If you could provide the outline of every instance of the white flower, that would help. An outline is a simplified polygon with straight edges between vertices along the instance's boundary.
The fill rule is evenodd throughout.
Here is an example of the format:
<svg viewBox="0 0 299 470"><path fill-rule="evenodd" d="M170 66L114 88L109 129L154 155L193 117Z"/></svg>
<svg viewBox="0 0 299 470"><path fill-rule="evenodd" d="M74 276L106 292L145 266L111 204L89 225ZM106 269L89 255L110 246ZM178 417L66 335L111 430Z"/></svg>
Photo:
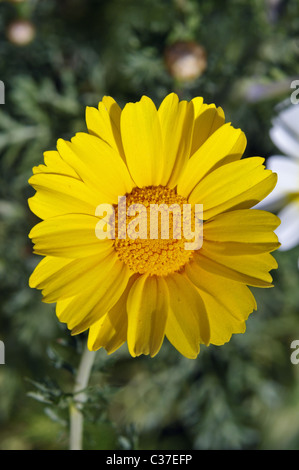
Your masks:
<svg viewBox="0 0 299 470"><path fill-rule="evenodd" d="M259 208L266 207L270 210L274 211L278 211L278 216L281 221L281 225L275 230L281 244L280 250L288 250L299 244L299 105L291 105L285 109L274 119L272 127L270 131L270 136L273 142L284 155L274 155L268 158L266 166L278 175L278 181L276 187L263 202L259 204Z"/></svg>

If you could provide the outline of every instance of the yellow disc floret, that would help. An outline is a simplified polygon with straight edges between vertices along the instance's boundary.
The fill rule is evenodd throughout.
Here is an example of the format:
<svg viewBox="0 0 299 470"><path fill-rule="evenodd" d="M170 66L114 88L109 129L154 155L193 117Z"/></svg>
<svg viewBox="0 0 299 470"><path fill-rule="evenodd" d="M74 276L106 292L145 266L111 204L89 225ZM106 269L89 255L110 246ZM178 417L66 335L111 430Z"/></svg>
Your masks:
<svg viewBox="0 0 299 470"><path fill-rule="evenodd" d="M114 246L120 259L124 262L136 273L163 276L179 271L192 258L194 251L186 249L185 244L186 240L183 233L183 205L188 203L185 198L177 194L175 190L162 186L149 186L141 188L134 188L131 193L126 195L126 209L128 209L125 225L125 231L120 228L121 210L118 204L115 208L115 237Z"/></svg>

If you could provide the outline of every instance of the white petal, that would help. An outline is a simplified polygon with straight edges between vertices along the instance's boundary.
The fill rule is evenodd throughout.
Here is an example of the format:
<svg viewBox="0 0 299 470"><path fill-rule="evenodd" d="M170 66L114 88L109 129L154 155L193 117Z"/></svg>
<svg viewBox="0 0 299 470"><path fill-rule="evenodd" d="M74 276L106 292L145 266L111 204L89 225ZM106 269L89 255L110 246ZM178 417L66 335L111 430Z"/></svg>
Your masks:
<svg viewBox="0 0 299 470"><path fill-rule="evenodd" d="M298 142L299 140L299 106L291 105L291 106L284 110L279 114L279 118L282 122L285 127L289 128L292 133L294 133L297 138Z"/></svg>
<svg viewBox="0 0 299 470"><path fill-rule="evenodd" d="M284 154L299 158L299 120L295 106L292 106L292 108L281 113L278 118L274 119L274 124L270 131L270 136L273 142Z"/></svg>
<svg viewBox="0 0 299 470"><path fill-rule="evenodd" d="M289 204L277 214L281 221L280 225L275 231L281 244L280 250L285 251L291 249L299 244L299 201L297 201Z"/></svg>
<svg viewBox="0 0 299 470"><path fill-rule="evenodd" d="M291 193L299 192L299 159L294 159L284 156L276 155L268 158L266 164L267 168L278 174L278 179L276 187L273 190L267 197L255 207L259 209L263 207L269 210L274 210L286 202L286 196Z"/></svg>

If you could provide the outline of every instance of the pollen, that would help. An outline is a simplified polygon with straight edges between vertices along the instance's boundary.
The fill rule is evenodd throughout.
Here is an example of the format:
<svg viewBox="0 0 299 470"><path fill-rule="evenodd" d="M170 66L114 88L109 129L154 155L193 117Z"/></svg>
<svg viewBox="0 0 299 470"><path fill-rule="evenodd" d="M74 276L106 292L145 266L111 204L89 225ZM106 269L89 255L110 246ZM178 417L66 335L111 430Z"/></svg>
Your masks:
<svg viewBox="0 0 299 470"><path fill-rule="evenodd" d="M149 186L141 188L134 188L131 193L126 195L126 219L123 218L123 208L119 204L115 206L115 234L114 247L120 259L129 266L132 271L136 273L162 276L181 271L185 264L189 262L193 256L194 250L186 249L186 239L184 235L184 205L188 203L187 199L177 194L175 190L162 186ZM121 220L125 227L121 226Z"/></svg>

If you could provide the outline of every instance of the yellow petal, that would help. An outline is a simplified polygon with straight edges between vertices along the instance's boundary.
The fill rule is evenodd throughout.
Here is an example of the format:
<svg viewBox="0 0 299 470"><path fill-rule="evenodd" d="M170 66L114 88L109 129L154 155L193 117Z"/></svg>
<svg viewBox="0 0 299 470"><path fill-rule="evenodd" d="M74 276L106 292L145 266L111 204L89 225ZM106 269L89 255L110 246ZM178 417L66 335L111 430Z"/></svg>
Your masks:
<svg viewBox="0 0 299 470"><path fill-rule="evenodd" d="M90 133L100 138L109 144L114 149L118 152L120 156L124 159L124 154L120 131L120 123L121 109L113 98L105 96L98 106L98 109L91 107L86 107L86 121L87 127Z"/></svg>
<svg viewBox="0 0 299 470"><path fill-rule="evenodd" d="M78 179L80 179L74 170L67 163L63 161L60 155L57 151L45 151L44 154L44 160L45 164L37 167L33 167L33 174L40 173L54 173L72 177Z"/></svg>
<svg viewBox="0 0 299 470"><path fill-rule="evenodd" d="M250 254L273 251L279 247L278 236L273 232L278 226L280 222L277 216L265 211L249 209L243 209L217 215L213 219L209 219L204 225L204 239L214 243L213 248L219 253L231 253L232 256L239 254Z"/></svg>
<svg viewBox="0 0 299 470"><path fill-rule="evenodd" d="M88 348L91 350L97 350L103 347L110 354L117 350L127 339L127 328L128 324L126 306L127 298L131 288L137 276L132 276L125 290L119 300L105 316L90 327L88 338Z"/></svg>
<svg viewBox="0 0 299 470"><path fill-rule="evenodd" d="M117 302L127 286L131 273L125 264L117 260L108 274L105 270L99 271L99 275L86 289L75 296L67 299L62 299L57 302L56 313L60 321L67 324L68 328L72 330L73 335L78 334L86 330L94 323L102 318Z"/></svg>
<svg viewBox="0 0 299 470"><path fill-rule="evenodd" d="M105 348L108 354L110 354L114 352L123 345L126 340L127 326L127 322L126 311L123 317L121 308L116 308L115 313L110 311L102 318L91 326L89 330L88 341L88 350L95 351L101 348Z"/></svg>
<svg viewBox="0 0 299 470"><path fill-rule="evenodd" d="M42 219L45 219L59 215L65 214L76 213L95 214L95 209L103 200L103 195L96 194L98 193L89 189L82 181L75 178L58 174L38 173L30 177L29 182L33 188L37 191L35 195L28 199L28 204L32 212Z"/></svg>
<svg viewBox="0 0 299 470"><path fill-rule="evenodd" d="M178 193L187 198L194 188L208 173L222 165L240 159L246 147L246 139L244 133L239 129L235 129L228 123L222 126L207 139L192 156L180 178L178 185Z"/></svg>
<svg viewBox="0 0 299 470"><path fill-rule="evenodd" d="M206 220L224 211L249 208L255 205L271 192L275 186L277 181L277 175L266 169L262 164L264 159L257 157L252 157L238 161L232 162L218 168L204 178L193 190L189 198L189 203L196 203L203 204L203 218Z"/></svg>
<svg viewBox="0 0 299 470"><path fill-rule="evenodd" d="M45 220L34 226L29 235L34 245L34 252L41 255L60 256L64 258L82 258L88 256L111 252L113 249L113 240L107 239L100 240L96 236L96 226L99 219L95 216L80 214L69 214L55 217Z"/></svg>
<svg viewBox="0 0 299 470"><path fill-rule="evenodd" d="M93 256L82 259L73 260L67 265L58 270L44 281L39 283L39 288L42 289L43 301L47 303L53 303L59 300L75 296L79 292L83 292L89 289L91 285L95 285L95 282L104 277L109 275L117 262L118 258L114 251L100 257Z"/></svg>
<svg viewBox="0 0 299 470"><path fill-rule="evenodd" d="M177 183L178 178L189 159L193 130L194 113L192 102L183 101L179 102L179 98L175 93L171 93L163 100L158 110L158 114L160 122L163 142L164 168L161 184L170 187L174 187Z"/></svg>
<svg viewBox="0 0 299 470"><path fill-rule="evenodd" d="M229 278L248 285L259 287L272 287L272 278L269 272L270 271L277 268L277 264L273 256L267 253L248 255L238 255L232 256L230 252L226 255L220 254L217 251L213 250L213 244L204 241L203 247L199 251L195 258L199 265L204 269L212 273Z"/></svg>
<svg viewBox="0 0 299 470"><path fill-rule="evenodd" d="M157 110L152 100L144 95L138 103L128 103L124 108L121 115L121 134L128 167L131 174L137 186L141 187L151 185L159 185L163 177L165 155L163 155L163 144L159 118Z"/></svg>
<svg viewBox="0 0 299 470"><path fill-rule="evenodd" d="M190 262L186 267L186 273L189 278L196 286L205 305L210 325L211 336L210 339L211 344L221 345L229 341L233 334L244 333L246 328L245 322L252 311L257 308L255 299L249 288L245 285L209 272L202 269L200 265L194 262Z"/></svg>
<svg viewBox="0 0 299 470"><path fill-rule="evenodd" d="M128 323L128 332L127 336L128 346L130 353L133 357L143 354L150 354L153 358L158 352L162 344L164 337L165 326L168 312L168 293L166 284L163 277L153 276L149 277L142 275L136 280L131 289L127 301Z"/></svg>
<svg viewBox="0 0 299 470"><path fill-rule="evenodd" d="M210 330L209 323L205 307L199 293L196 289L186 277L180 274L174 274L167 277L167 284L169 292L170 304L170 308L167 321L165 333L168 339L180 353L189 358L196 358L199 352L200 343L209 344L210 338Z"/></svg>
<svg viewBox="0 0 299 470"><path fill-rule="evenodd" d="M40 288L40 285L62 268L71 263L72 259L62 258L58 258L49 256L45 256L39 263L31 275L29 279L29 286L32 288Z"/></svg>
<svg viewBox="0 0 299 470"><path fill-rule="evenodd" d="M219 106L218 108L213 104L208 105L203 103L203 99L201 97L197 97L192 100L195 109L194 124L194 130L191 149L191 155L193 155L206 140L220 127L225 123L225 118L223 110Z"/></svg>
<svg viewBox="0 0 299 470"><path fill-rule="evenodd" d="M193 260L185 266L185 270L186 274L192 283L198 288L201 293L204 292L210 296L212 296L218 304L222 305L222 308L226 310L226 314L233 316L237 321L242 322L246 320L251 312L257 308L255 299L249 288L245 285L231 279L226 278L210 272L203 269L199 263ZM210 320L211 311L207 309L208 316ZM213 329L211 325L211 335Z"/></svg>
<svg viewBox="0 0 299 470"><path fill-rule="evenodd" d="M201 291L200 294L205 305L207 312L209 320L211 332L210 343L218 346L226 343L230 340L232 335L235 334L244 333L246 329L246 325L245 320L238 320L226 310L222 304L218 302L218 298L215 298L209 294ZM252 313L247 311L246 311L247 314Z"/></svg>
<svg viewBox="0 0 299 470"><path fill-rule="evenodd" d="M102 140L94 136L84 133L77 133L70 143L62 140L58 140L57 145L58 150L64 160L68 162L75 170L86 184L99 194L102 200L113 204L118 202L118 197L131 191L133 187L133 182L128 172L126 165L117 152Z"/></svg>

